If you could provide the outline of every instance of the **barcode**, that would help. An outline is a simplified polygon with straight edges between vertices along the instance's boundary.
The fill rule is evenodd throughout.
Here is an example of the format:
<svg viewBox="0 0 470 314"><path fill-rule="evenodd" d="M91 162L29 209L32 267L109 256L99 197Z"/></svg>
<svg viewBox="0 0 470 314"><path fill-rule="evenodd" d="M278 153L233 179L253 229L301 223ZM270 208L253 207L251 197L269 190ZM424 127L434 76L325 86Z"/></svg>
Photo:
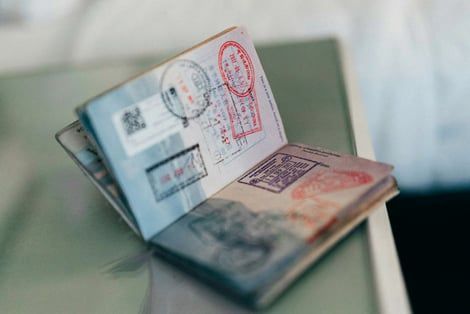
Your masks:
<svg viewBox="0 0 470 314"><path fill-rule="evenodd" d="M124 111L121 118L122 123L126 133L129 136L133 134L138 131L146 128L146 124L139 107L134 107L136 108L129 109Z"/></svg>

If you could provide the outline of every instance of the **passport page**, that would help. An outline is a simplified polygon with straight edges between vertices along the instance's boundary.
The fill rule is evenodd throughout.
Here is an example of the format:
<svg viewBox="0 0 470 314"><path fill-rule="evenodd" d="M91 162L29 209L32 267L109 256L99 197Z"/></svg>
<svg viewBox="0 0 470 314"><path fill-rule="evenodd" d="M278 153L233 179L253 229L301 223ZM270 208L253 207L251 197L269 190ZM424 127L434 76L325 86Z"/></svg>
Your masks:
<svg viewBox="0 0 470 314"><path fill-rule="evenodd" d="M392 166L346 155L342 155L323 149L295 144L288 144L245 173L235 181L154 237L151 241L160 251L163 256L199 275L243 302L255 307L264 307L271 303L287 286L328 249L369 215L378 205L397 193L395 181L390 175Z"/></svg>
<svg viewBox="0 0 470 314"><path fill-rule="evenodd" d="M234 180L251 167L287 143L279 112L268 82L251 40L244 28L235 27L219 34L145 73L118 86L91 100L76 110L81 123L96 145L108 168L118 184L144 238L148 239Z"/></svg>
<svg viewBox="0 0 470 314"><path fill-rule="evenodd" d="M107 169L93 144L89 139L79 121L75 121L61 130L56 135L56 139L71 158L92 182L105 197L107 200L136 234L140 235L135 219L132 213L127 206L126 201L117 185Z"/></svg>

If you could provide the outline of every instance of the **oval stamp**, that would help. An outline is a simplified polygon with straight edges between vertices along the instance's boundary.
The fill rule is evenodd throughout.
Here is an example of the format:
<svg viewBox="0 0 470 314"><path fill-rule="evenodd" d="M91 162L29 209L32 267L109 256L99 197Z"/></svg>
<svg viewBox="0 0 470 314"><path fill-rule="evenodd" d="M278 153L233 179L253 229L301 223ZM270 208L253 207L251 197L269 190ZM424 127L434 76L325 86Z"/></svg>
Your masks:
<svg viewBox="0 0 470 314"><path fill-rule="evenodd" d="M309 177L297 187L291 193L293 199L303 199L320 195L326 193L331 193L345 189L352 188L372 182L373 178L370 174L361 171L339 170L322 170Z"/></svg>
<svg viewBox="0 0 470 314"><path fill-rule="evenodd" d="M210 103L210 90L211 90L209 77L202 67L195 62L190 60L181 59L176 60L169 64L163 73L161 79L161 89L163 101L168 110L173 114L178 117L185 120L199 117L206 109Z"/></svg>
<svg viewBox="0 0 470 314"><path fill-rule="evenodd" d="M253 89L254 85L255 76L253 64L246 50L238 43L234 41L227 41L220 47L218 57L218 66L223 80L227 85L230 91L234 94L240 97L248 96Z"/></svg>

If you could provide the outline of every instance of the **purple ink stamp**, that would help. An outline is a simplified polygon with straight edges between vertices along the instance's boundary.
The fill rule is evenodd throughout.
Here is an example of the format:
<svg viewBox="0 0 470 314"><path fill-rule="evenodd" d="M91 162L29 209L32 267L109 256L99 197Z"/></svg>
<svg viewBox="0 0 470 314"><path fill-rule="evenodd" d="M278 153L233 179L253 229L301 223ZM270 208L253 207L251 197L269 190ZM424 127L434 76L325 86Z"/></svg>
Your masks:
<svg viewBox="0 0 470 314"><path fill-rule="evenodd" d="M283 153L276 153L265 161L239 179L238 182L270 191L275 193L279 193L301 177L306 173L318 165L324 165L317 161L307 159Z"/></svg>

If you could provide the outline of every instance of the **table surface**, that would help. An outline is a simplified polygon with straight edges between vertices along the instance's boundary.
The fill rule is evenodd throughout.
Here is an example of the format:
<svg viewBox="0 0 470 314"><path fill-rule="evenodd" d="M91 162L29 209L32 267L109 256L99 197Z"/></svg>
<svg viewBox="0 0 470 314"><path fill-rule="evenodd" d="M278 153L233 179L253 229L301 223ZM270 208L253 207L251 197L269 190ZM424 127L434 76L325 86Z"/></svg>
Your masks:
<svg viewBox="0 0 470 314"><path fill-rule="evenodd" d="M0 278L0 311L4 313L129 313L138 312L171 313L243 313L247 310L231 302L203 284L154 256L126 225L56 143L53 136L55 132L73 120L74 107L107 88L162 60L164 56L153 59L115 64L94 65L82 67L56 67L30 73L0 77ZM258 51L281 113L289 141L321 146L344 153L355 153L355 146L337 43L333 40L321 40L260 47ZM373 313L378 311L366 227L362 224L306 272L267 312L274 313Z"/></svg>

